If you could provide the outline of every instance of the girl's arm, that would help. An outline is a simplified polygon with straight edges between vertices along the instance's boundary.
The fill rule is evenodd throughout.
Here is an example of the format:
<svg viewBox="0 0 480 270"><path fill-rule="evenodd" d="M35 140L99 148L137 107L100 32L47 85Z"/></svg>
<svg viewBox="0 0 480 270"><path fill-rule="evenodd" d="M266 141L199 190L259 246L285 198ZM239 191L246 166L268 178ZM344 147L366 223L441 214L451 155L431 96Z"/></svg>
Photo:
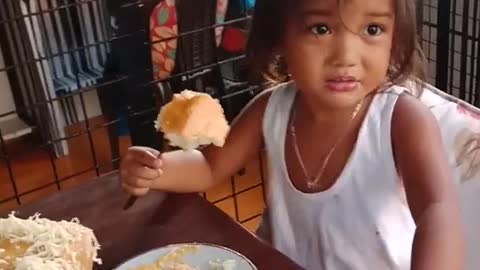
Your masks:
<svg viewBox="0 0 480 270"><path fill-rule="evenodd" d="M456 188L451 174L450 167L436 120L429 110L419 101L413 97L405 95L399 98L392 119L392 140L397 168L404 182L408 203L417 226L413 245L411 270L451 270L464 269L464 238L460 215L459 205L456 194Z"/></svg>
<svg viewBox="0 0 480 270"><path fill-rule="evenodd" d="M163 166L164 174L160 177L156 188L176 192L203 192L215 186L224 180L228 179L237 172L251 159L257 155L263 141L262 134L262 127L264 111L270 95L270 91L262 93L252 101L232 124L231 129L224 146L220 148L212 145L194 153L187 153L183 151L178 151L167 153L163 155L164 164Z"/></svg>

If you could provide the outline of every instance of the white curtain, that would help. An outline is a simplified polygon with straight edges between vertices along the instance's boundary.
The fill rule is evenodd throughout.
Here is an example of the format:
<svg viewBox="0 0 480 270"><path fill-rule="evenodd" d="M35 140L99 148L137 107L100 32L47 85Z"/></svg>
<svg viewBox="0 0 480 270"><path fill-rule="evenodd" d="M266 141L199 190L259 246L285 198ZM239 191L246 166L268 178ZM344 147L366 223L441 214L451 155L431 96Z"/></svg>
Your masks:
<svg viewBox="0 0 480 270"><path fill-rule="evenodd" d="M33 53L45 97L49 100L57 98L63 95L76 92L87 87L94 86L102 76L106 58L109 50L104 5L103 0L21 0L21 10L26 25L28 36ZM55 139L65 137L65 126L79 121L78 114L84 112L78 112L73 97L67 97L57 101L48 103L48 115L51 120L50 128ZM64 139L55 146L57 156L68 154L68 147Z"/></svg>
<svg viewBox="0 0 480 270"><path fill-rule="evenodd" d="M85 87L93 85L101 77L103 70L103 66L108 52L104 5L102 0L91 1L79 0L74 1L70 0L29 0L30 5L37 7L42 12L39 19L42 38L46 48L51 55L55 55L50 61L55 87L57 91L62 90L68 92L73 92Z"/></svg>
<svg viewBox="0 0 480 270"><path fill-rule="evenodd" d="M42 85L43 95L46 102L46 115L48 115L48 128L50 128L51 139L57 139L65 136L64 128L65 122L62 116L61 110L58 102L48 102L57 97L54 87L50 67L43 40L42 32L40 28L39 16L26 16L24 19L28 36L38 72L40 74L39 78ZM30 4L21 1L21 6L22 14L26 15L38 13L40 9L39 8L34 1ZM57 156L68 154L68 148L65 140L53 145Z"/></svg>

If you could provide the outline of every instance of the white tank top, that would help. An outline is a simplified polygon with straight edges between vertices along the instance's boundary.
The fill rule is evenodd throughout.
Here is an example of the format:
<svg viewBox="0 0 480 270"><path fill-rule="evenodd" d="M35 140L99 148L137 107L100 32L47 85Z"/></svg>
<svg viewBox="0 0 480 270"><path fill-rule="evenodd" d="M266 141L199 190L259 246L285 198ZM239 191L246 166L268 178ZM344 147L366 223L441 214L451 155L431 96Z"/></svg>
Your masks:
<svg viewBox="0 0 480 270"><path fill-rule="evenodd" d="M374 98L360 129L356 144L348 161L336 182L331 188L323 192L312 194L304 193L295 188L289 178L285 161L285 139L292 105L294 102L296 91L294 84L288 84L273 90L264 115L263 130L269 165L269 179L267 196L268 214L271 227L271 236L274 247L308 270L338 270L409 269L415 226L405 199L405 193L396 171L391 142L391 120L394 108L399 95L405 90L398 86L393 86L384 93L377 94Z"/></svg>

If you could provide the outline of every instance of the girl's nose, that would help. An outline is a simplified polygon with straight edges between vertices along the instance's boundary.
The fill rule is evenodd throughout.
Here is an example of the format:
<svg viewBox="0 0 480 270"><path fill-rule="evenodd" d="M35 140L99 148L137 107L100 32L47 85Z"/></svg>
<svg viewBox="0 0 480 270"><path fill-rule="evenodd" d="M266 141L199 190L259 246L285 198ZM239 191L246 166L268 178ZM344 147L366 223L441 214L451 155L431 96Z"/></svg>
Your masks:
<svg viewBox="0 0 480 270"><path fill-rule="evenodd" d="M355 66L358 62L359 48L356 44L357 35L346 30L334 34L331 50L330 58L330 62L333 66L341 68L350 67Z"/></svg>

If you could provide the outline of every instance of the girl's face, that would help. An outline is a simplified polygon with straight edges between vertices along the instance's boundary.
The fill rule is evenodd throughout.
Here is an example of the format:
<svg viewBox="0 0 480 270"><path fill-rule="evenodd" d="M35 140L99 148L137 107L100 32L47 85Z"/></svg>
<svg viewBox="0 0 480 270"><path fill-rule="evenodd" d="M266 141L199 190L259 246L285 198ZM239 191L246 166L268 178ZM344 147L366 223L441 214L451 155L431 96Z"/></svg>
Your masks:
<svg viewBox="0 0 480 270"><path fill-rule="evenodd" d="M395 16L393 0L304 0L288 20L285 38L282 49L289 71L300 91L309 98L313 98L331 108L345 108L354 106L368 94L376 90L381 84L385 82L391 55Z"/></svg>

